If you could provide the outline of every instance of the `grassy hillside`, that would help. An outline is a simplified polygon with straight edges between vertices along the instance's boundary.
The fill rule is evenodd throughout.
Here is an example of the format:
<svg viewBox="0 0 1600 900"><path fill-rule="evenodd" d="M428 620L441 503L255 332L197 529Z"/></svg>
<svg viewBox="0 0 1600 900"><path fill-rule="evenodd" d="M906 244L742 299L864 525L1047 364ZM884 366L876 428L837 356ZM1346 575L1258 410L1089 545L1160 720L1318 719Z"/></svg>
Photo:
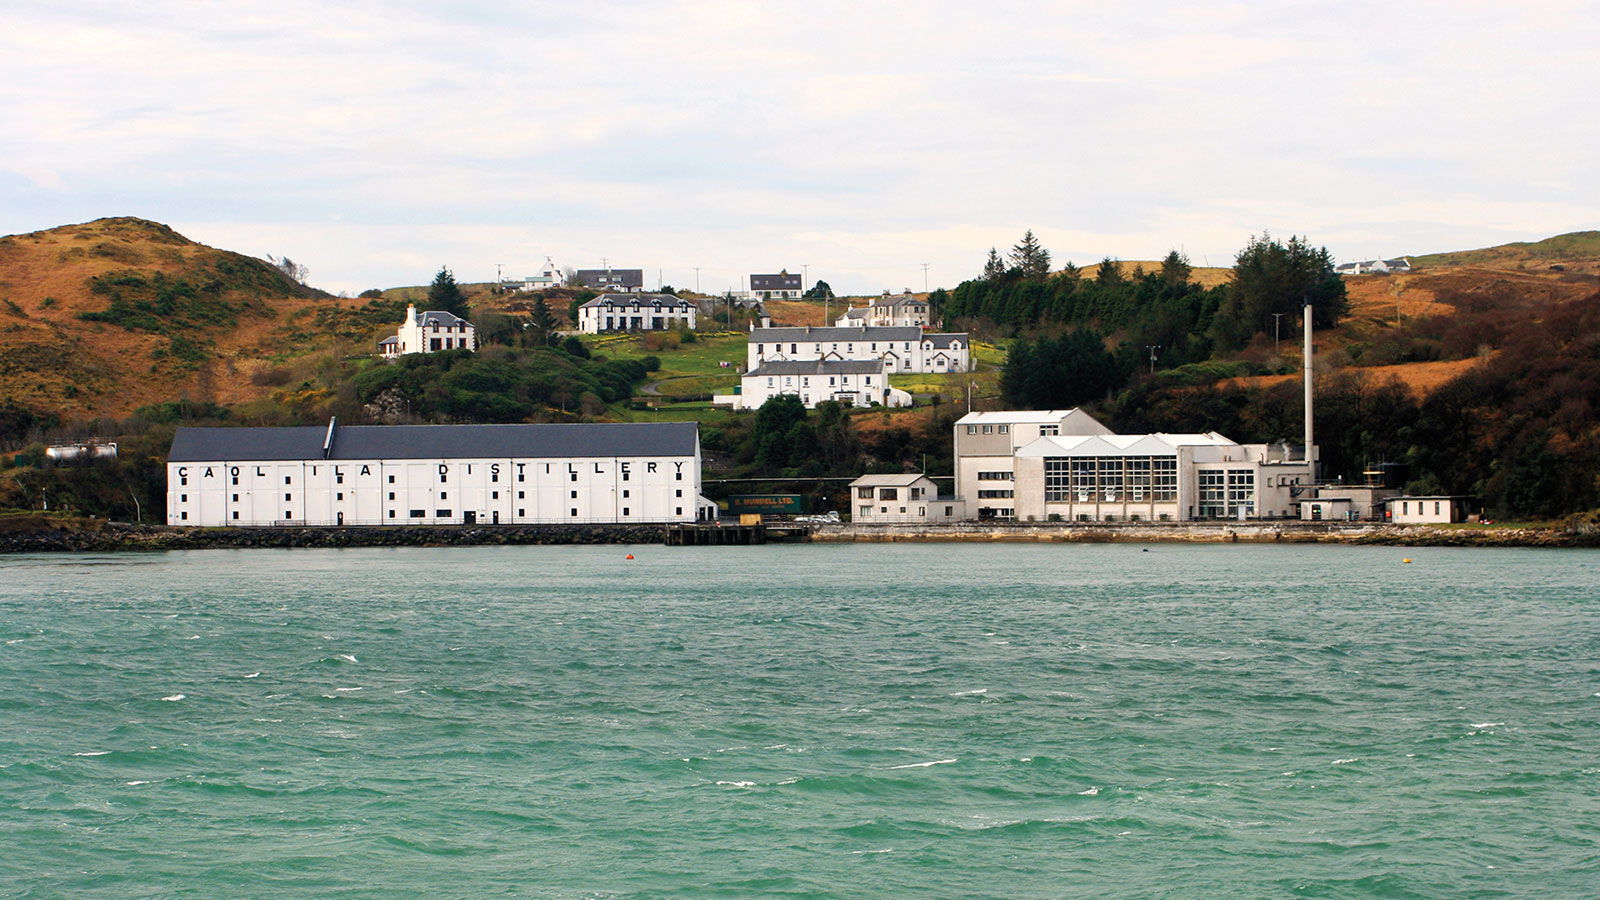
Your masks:
<svg viewBox="0 0 1600 900"><path fill-rule="evenodd" d="M141 405L181 397L232 403L257 396L262 386L251 382L274 359L328 343L292 325L321 307L345 303L294 281L263 260L194 243L159 223L123 216L0 239L0 393L19 403L73 417L124 414Z"/></svg>
<svg viewBox="0 0 1600 900"><path fill-rule="evenodd" d="M1550 266L1562 266L1567 272L1589 274L1600 272L1600 231L1584 231L1559 235L1534 242L1515 242L1482 249L1427 254L1408 257L1414 267L1459 266L1484 266L1497 268L1538 269L1548 270Z"/></svg>

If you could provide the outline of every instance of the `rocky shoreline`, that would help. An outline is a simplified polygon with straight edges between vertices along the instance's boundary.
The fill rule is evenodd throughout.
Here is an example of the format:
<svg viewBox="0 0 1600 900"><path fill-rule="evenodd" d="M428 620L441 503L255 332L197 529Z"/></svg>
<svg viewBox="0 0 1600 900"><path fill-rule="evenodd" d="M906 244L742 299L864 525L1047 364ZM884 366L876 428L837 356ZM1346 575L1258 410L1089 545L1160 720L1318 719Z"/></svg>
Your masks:
<svg viewBox="0 0 1600 900"><path fill-rule="evenodd" d="M257 528L179 528L88 520L40 521L36 527L0 528L0 553L55 552L152 551L201 549L531 545L552 544L664 544L665 528L660 525L409 526L397 527L368 526Z"/></svg>
<svg viewBox="0 0 1600 900"><path fill-rule="evenodd" d="M1549 528L1476 526L1463 527L1286 521L1282 522L1094 523L1036 523L1014 524L965 523L926 526L852 525L824 526L811 533L811 542L954 542L987 543L1003 542L1122 543L1322 543L1360 545L1494 547L1600 547L1600 529L1588 522Z"/></svg>
<svg viewBox="0 0 1600 900"><path fill-rule="evenodd" d="M1600 527L1585 521L1558 527L1449 527L1335 523L1259 522L1233 523L1035 523L1013 524L969 523L929 526L865 525L815 525L802 539L818 543L923 542L982 543L1310 543L1361 545L1474 547L1600 547ZM372 526L258 528L180 528L39 515L0 517L0 553L192 550L197 549L626 544L665 544L667 528L661 525L612 525Z"/></svg>

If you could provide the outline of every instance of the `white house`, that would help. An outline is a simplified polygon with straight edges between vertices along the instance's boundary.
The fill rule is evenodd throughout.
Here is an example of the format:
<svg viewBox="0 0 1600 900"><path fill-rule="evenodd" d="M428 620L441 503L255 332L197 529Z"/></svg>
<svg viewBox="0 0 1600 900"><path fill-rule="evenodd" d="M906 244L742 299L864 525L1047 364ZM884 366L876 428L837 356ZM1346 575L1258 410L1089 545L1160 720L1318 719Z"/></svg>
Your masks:
<svg viewBox="0 0 1600 900"><path fill-rule="evenodd" d="M930 524L957 521L965 517L963 502L958 498L940 495L936 483L926 475L914 474L862 475L849 485L852 521L859 524Z"/></svg>
<svg viewBox="0 0 1600 900"><path fill-rule="evenodd" d="M576 279L583 287L614 293L643 293L643 269L605 269L578 269L575 274Z"/></svg>
<svg viewBox="0 0 1600 900"><path fill-rule="evenodd" d="M911 326L887 327L849 327L817 328L807 327L754 328L750 333L747 348L747 368L752 369L774 361L817 360L881 360L889 373L961 372L972 369L969 337L966 333L933 334Z"/></svg>
<svg viewBox="0 0 1600 900"><path fill-rule="evenodd" d="M1465 522L1475 513L1476 505L1472 498L1459 495L1437 495L1417 496L1405 495L1387 499L1388 519L1395 524L1441 524Z"/></svg>
<svg viewBox="0 0 1600 900"><path fill-rule="evenodd" d="M735 409L756 409L772 397L784 394L797 395L808 410L822 402L831 400L854 406L880 405L894 407L911 406L911 396L907 393L890 387L887 371L881 360L804 360L769 362L742 375L739 394L713 397L714 404L728 403Z"/></svg>
<svg viewBox="0 0 1600 900"><path fill-rule="evenodd" d="M501 287L506 290L523 291L537 291L558 287L564 284L565 276L562 270L558 267L547 257L545 263L537 275L527 276L520 280L507 280L502 282Z"/></svg>
<svg viewBox="0 0 1600 900"><path fill-rule="evenodd" d="M642 293L626 294L606 293L579 306L579 331L592 334L617 331L654 331L669 330L679 327L695 329L699 310L694 302L668 294Z"/></svg>
<svg viewBox="0 0 1600 900"><path fill-rule="evenodd" d="M878 298L873 299L867 307L847 309L834 324L839 327L864 326L877 327L913 327L926 328L929 323L929 308L926 300L916 298L911 291L907 290L897 298L886 291Z"/></svg>
<svg viewBox="0 0 1600 900"><path fill-rule="evenodd" d="M391 359L404 354L454 349L476 350L476 328L468 321L446 311L426 311L419 315L414 304L408 306L406 319L396 334L380 342L379 347L383 356Z"/></svg>
<svg viewBox="0 0 1600 900"><path fill-rule="evenodd" d="M1396 258L1394 259L1374 259L1346 262L1334 267L1335 274L1350 275L1400 273L1412 271L1408 258Z"/></svg>
<svg viewBox="0 0 1600 900"><path fill-rule="evenodd" d="M684 522L715 515L715 504L701 496L700 450L696 423L383 426L340 427L334 421L325 427L178 428L168 459L167 521L169 525L266 527L288 525L394 525Z"/></svg>
<svg viewBox="0 0 1600 900"><path fill-rule="evenodd" d="M749 274L749 289L745 294L745 299L758 300L784 300L799 299L804 291L801 275L788 273L785 269L776 274Z"/></svg>
<svg viewBox="0 0 1600 900"><path fill-rule="evenodd" d="M957 490L975 517L1035 521L1172 521L1196 519L1288 518L1297 515L1301 495L1308 495L1314 483L1312 465L1300 448L1282 444L1241 445L1217 433L1116 435L1080 410L1040 412L970 413L955 424Z"/></svg>

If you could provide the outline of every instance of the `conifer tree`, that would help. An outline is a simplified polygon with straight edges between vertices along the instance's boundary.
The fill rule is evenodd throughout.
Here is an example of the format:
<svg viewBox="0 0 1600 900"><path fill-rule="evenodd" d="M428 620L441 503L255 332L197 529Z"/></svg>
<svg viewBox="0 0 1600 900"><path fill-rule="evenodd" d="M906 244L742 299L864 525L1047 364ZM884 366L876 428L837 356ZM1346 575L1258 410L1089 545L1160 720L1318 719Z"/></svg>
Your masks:
<svg viewBox="0 0 1600 900"><path fill-rule="evenodd" d="M1004 278L1006 271L1005 265L998 253L996 248L991 247L984 269L984 278L991 282L998 282Z"/></svg>
<svg viewBox="0 0 1600 900"><path fill-rule="evenodd" d="M449 312L462 318L469 318L470 310L466 298L447 266L440 269L430 287L428 297L428 309Z"/></svg>
<svg viewBox="0 0 1600 900"><path fill-rule="evenodd" d="M1050 270L1050 253L1042 247L1030 228L1025 234L1021 242L1013 247L1010 258L1015 267L1019 269L1025 279L1039 279L1048 275Z"/></svg>

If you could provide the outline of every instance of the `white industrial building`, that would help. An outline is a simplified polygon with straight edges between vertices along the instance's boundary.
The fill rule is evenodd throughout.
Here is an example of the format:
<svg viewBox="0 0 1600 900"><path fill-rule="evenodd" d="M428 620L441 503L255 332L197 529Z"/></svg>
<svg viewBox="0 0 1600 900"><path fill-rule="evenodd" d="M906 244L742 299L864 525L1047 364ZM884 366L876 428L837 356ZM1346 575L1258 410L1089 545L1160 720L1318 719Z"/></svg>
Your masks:
<svg viewBox="0 0 1600 900"><path fill-rule="evenodd" d="M618 331L663 331L680 327L695 329L699 310L694 302L668 294L642 293L617 294L606 293L579 306L579 331L591 334Z"/></svg>
<svg viewBox="0 0 1600 900"><path fill-rule="evenodd" d="M961 500L950 496L941 496L934 481L925 474L878 474L861 476L849 484L851 500L852 522L859 524L934 524L952 522L964 518L964 507Z"/></svg>
<svg viewBox="0 0 1600 900"><path fill-rule="evenodd" d="M344 427L332 422L325 427L178 428L168 459L167 522L172 525L211 526L513 524L683 522L715 517L716 504L701 497L701 457L696 423L370 426Z"/></svg>
<svg viewBox="0 0 1600 900"><path fill-rule="evenodd" d="M956 422L954 439L956 488L972 518L1032 521L1173 521L1199 519L1289 518L1298 515L1298 501L1313 485L1312 465L1300 448L1281 444L1239 444L1217 433L1118 435L1079 409L1073 410L972 412Z"/></svg>
<svg viewBox="0 0 1600 900"><path fill-rule="evenodd" d="M405 354L455 349L476 350L476 332L472 323L447 311L428 311L418 314L415 305L408 305L406 319L396 334L380 342L379 347L383 356L391 359Z"/></svg>
<svg viewBox="0 0 1600 900"><path fill-rule="evenodd" d="M933 334L916 327L805 327L756 328L749 333L746 369L751 370L775 361L820 360L881 360L889 373L935 373L968 371L972 368L969 336L964 333Z"/></svg>
<svg viewBox="0 0 1600 900"><path fill-rule="evenodd" d="M742 375L739 393L732 395L716 395L712 403L742 410L757 409L771 397L787 394L799 397L807 409L829 400L853 406L879 405L893 407L911 406L910 393L890 387L887 371L882 360L800 360L768 362Z"/></svg>

